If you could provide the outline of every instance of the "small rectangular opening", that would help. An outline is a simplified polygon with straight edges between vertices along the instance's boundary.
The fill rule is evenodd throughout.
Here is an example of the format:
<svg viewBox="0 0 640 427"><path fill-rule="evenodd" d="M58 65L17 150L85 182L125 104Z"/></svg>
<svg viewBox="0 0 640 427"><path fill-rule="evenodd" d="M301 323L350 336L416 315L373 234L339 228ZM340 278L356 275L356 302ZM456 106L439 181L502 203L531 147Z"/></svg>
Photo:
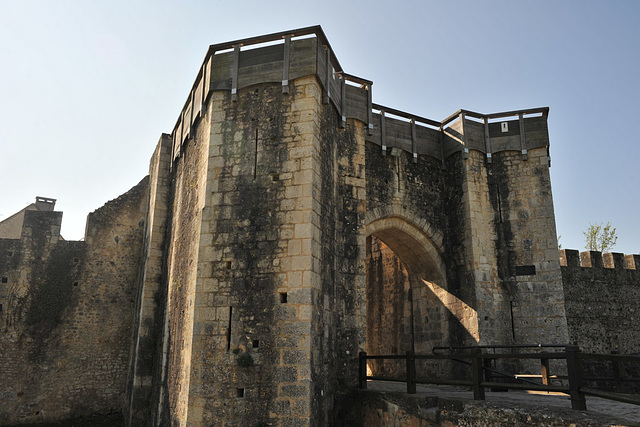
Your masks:
<svg viewBox="0 0 640 427"><path fill-rule="evenodd" d="M516 276L532 275L536 275L536 270L535 265L526 265L524 266L516 266Z"/></svg>
<svg viewBox="0 0 640 427"><path fill-rule="evenodd" d="M73 282L73 286L76 287L78 286L78 282Z"/></svg>
<svg viewBox="0 0 640 427"><path fill-rule="evenodd" d="M2 277L1 279L1 283L8 283L8 278L6 277Z"/></svg>
<svg viewBox="0 0 640 427"><path fill-rule="evenodd" d="M283 303L287 303L287 294L286 292L282 292L281 294L280 292L280 302Z"/></svg>
<svg viewBox="0 0 640 427"><path fill-rule="evenodd" d="M244 398L244 388L240 388L236 389L236 397L240 398Z"/></svg>
<svg viewBox="0 0 640 427"><path fill-rule="evenodd" d="M258 348L259 346L259 340L255 339L257 340L253 340L252 344L253 348Z"/></svg>
<svg viewBox="0 0 640 427"><path fill-rule="evenodd" d="M231 269L232 267L232 263L231 261L227 261L226 264L226 269Z"/></svg>

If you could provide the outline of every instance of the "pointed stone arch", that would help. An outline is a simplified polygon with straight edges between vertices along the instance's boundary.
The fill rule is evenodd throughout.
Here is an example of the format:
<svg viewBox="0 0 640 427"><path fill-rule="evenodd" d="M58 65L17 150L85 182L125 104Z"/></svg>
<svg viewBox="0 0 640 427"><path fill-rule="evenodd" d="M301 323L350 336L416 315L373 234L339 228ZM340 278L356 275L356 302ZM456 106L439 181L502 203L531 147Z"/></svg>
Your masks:
<svg viewBox="0 0 640 427"><path fill-rule="evenodd" d="M425 221L417 216L390 206L383 210L375 210L368 213L365 231L367 238L367 352L382 354L402 354L408 350L424 353L430 352L433 346L449 344L451 318L440 293L446 293L447 281L442 235ZM387 362L370 364L371 372L380 375L397 375L402 368Z"/></svg>
<svg viewBox="0 0 640 427"><path fill-rule="evenodd" d="M365 230L367 236L375 236L383 241L402 261L409 272L419 278L437 283L441 286L445 286L446 280L446 273L442 255L442 235L436 232L429 226L420 226L409 219L398 216L389 216L374 220L367 224Z"/></svg>

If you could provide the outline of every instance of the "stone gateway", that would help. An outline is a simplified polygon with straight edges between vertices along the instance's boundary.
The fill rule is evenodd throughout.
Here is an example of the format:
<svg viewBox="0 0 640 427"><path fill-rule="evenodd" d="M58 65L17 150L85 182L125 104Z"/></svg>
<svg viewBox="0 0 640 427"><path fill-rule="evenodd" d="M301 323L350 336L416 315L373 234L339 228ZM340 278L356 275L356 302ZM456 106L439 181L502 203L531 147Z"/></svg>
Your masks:
<svg viewBox="0 0 640 427"><path fill-rule="evenodd" d="M28 209L0 231L0 372L0 424L59 420L96 413L121 412L129 425L213 426L330 426L341 396L358 385L358 352L380 353L429 352L434 345L566 343L571 339L565 308L580 309L565 303L549 173L548 107L486 115L462 109L440 122L372 103L372 81L345 73L319 26L210 46L172 133L162 135L151 158L149 175L132 190L90 215L84 242L64 241L58 233L62 214L51 209ZM587 280L575 265L564 276ZM630 271L626 286L638 278Z"/></svg>

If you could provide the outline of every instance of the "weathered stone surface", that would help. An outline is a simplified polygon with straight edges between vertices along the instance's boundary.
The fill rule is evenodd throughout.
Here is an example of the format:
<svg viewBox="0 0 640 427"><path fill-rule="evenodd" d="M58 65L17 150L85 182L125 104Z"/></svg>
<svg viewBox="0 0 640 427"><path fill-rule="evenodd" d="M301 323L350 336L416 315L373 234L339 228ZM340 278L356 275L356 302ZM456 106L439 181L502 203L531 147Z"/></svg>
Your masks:
<svg viewBox="0 0 640 427"><path fill-rule="evenodd" d="M137 278L143 242L148 185L146 178L130 191L89 215L85 242L69 242L61 239L59 233L62 213L51 211L26 211L20 239L0 239L0 273L8 282L1 285L0 299L2 303L0 342L0 370L2 377L0 396L0 425L71 418L101 413L123 413L124 401L137 288Z"/></svg>

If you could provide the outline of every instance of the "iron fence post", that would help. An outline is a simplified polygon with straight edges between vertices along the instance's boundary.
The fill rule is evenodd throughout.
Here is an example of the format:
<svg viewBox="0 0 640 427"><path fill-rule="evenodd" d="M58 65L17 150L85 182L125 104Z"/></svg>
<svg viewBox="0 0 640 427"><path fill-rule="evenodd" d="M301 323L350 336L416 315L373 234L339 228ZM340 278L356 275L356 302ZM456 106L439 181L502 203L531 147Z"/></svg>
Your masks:
<svg viewBox="0 0 640 427"><path fill-rule="evenodd" d="M367 359L366 352L362 351L359 354L359 389L367 389L367 366L366 361Z"/></svg>
<svg viewBox="0 0 640 427"><path fill-rule="evenodd" d="M623 375L621 363L616 359L612 357L613 374L616 386L616 392L620 393L624 393L624 386L622 382L622 377ZM619 351L614 350L610 352L613 355L619 354Z"/></svg>
<svg viewBox="0 0 640 427"><path fill-rule="evenodd" d="M566 345L565 350L567 361L567 368L569 380L569 387L572 409L577 410L587 410L585 395L580 390L582 383L582 377L580 357L579 354L580 350L577 345Z"/></svg>

